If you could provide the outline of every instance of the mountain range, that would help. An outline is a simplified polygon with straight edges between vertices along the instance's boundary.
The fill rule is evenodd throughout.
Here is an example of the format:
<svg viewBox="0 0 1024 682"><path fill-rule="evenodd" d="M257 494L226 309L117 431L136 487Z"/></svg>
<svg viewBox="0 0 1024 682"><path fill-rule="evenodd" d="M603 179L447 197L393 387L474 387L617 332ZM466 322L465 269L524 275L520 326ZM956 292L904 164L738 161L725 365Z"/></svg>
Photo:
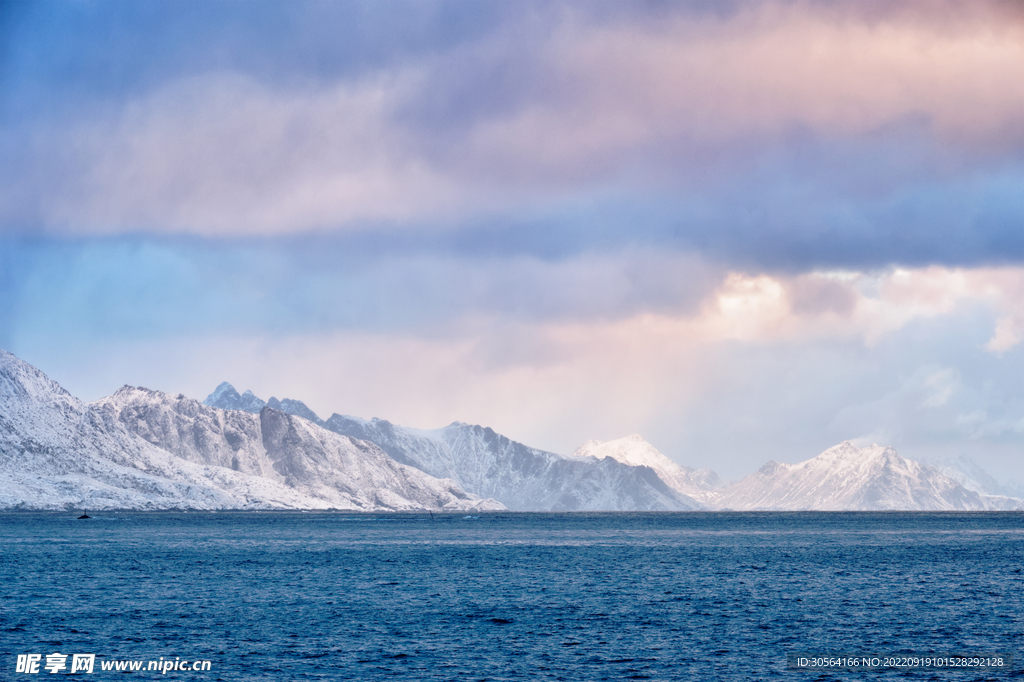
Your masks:
<svg viewBox="0 0 1024 682"><path fill-rule="evenodd" d="M203 403L207 405L257 412L268 405L299 415L335 432L374 442L395 459L429 473L458 481L467 490L497 499L513 510L596 510L659 509L653 505L641 506L638 502L652 499L651 491L638 489L634 479L622 475L621 465L644 471L643 479L655 489L653 499L662 508L667 507L664 488L655 485L655 478L676 493L676 509L801 511L806 510L853 511L918 510L938 511L1009 510L1024 508L1024 502L978 482L988 476L975 464L969 474L922 464L899 456L893 448L874 445L862 449L846 441L798 464L769 463L740 481L726 484L710 468L696 469L677 464L636 434L606 442L588 441L568 457L536 450L510 440L486 428L456 422L445 428L427 431L398 426L376 418L369 420L335 414L323 421L300 400L262 400L249 391L241 394L225 381ZM606 485L610 478L618 482L617 489Z"/></svg>
<svg viewBox="0 0 1024 682"><path fill-rule="evenodd" d="M129 385L98 401L84 404L30 365L0 349L0 509L132 508L137 509L331 509L369 511L435 510L594 511L781 510L967 510L1024 508L1022 501L1009 496L968 459L957 465L929 466L900 457L891 447L858 447L847 441L797 465L771 462L740 481L724 484L712 470L679 466L637 435L606 442L589 441L567 456L528 447L483 426L455 422L440 429L426 430L335 414L324 421L299 400L262 400L249 391L240 394L225 381L203 401Z"/></svg>
<svg viewBox="0 0 1024 682"><path fill-rule="evenodd" d="M259 412L272 406L303 417L339 435L374 443L394 459L436 477L450 479L479 495L499 500L511 511L679 511L705 508L698 501L669 485L651 468L617 460L588 457L567 457L529 447L499 434L487 427L456 422L440 429L424 430L398 426L380 418L367 420L334 414L326 420L319 419L302 401L269 399L265 403L248 391L240 395L230 384L222 383L204 402L205 406Z"/></svg>
<svg viewBox="0 0 1024 682"><path fill-rule="evenodd" d="M453 481L439 479L399 463L371 443L340 436L298 417L268 407L258 415L208 408L188 398L128 386L96 403L84 404L33 367L0 350L0 508L29 509L77 508L190 509L252 509L459 510L503 509L502 504L467 493Z"/></svg>

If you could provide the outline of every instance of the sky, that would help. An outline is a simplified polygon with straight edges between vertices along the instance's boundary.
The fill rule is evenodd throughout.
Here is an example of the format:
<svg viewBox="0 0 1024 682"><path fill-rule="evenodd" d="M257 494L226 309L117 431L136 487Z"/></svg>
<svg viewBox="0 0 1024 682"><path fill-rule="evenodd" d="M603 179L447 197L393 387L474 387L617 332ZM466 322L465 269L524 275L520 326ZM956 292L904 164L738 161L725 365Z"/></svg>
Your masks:
<svg viewBox="0 0 1024 682"><path fill-rule="evenodd" d="M791 0L485 2L430 0L369 2L0 0L0 346L36 366L83 400L98 399L129 383L203 399L223 380L262 396L301 399L323 417L339 413L430 429L456 421L482 424L534 447L568 455L585 442L639 433L672 460L738 480L769 460L800 462L844 440L891 445L912 460L968 455L1003 482L1024 482L1024 42L1024 4L1011 0Z"/></svg>

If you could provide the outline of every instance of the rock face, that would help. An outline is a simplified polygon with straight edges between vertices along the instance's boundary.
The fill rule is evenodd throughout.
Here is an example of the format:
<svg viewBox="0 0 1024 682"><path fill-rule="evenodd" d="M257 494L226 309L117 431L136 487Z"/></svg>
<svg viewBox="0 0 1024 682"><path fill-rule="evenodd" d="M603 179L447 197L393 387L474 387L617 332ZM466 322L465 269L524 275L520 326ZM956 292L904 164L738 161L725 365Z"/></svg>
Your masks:
<svg viewBox="0 0 1024 682"><path fill-rule="evenodd" d="M154 445L188 461L228 468L275 481L342 508L370 510L383 509L399 510L418 509L458 510L467 509L502 509L501 505L468 494L453 481L434 478L414 468L396 462L374 444L330 432L305 419L265 406L257 414L213 408L181 395L175 396L146 389L126 386L113 395L93 404L107 422L117 422Z"/></svg>
<svg viewBox="0 0 1024 682"><path fill-rule="evenodd" d="M904 459L889 447L858 448L847 441L799 464L768 463L755 474L724 488L712 471L678 466L636 435L604 443L589 441L569 458L525 446L484 427L457 422L437 430L409 429L379 419L363 420L334 414L325 422L298 400L264 400L223 383L203 404L183 396L127 386L108 398L85 405L30 365L0 349L0 508L45 509L169 508L220 509L482 510L503 508L543 511L665 511L710 508L744 510L953 510L1024 509L1021 499L993 494L995 483L963 461L942 470Z"/></svg>
<svg viewBox="0 0 1024 682"><path fill-rule="evenodd" d="M181 460L118 427L111 428L94 409L82 403L33 367L0 350L0 508L52 509L69 508L135 508L144 509L177 508L213 509L224 508L303 507L309 500L303 495L282 485L227 469L206 467Z"/></svg>
<svg viewBox="0 0 1024 682"><path fill-rule="evenodd" d="M63 508L209 509L300 508L382 510L502 508L496 503L468 495L452 481L439 481L411 467L400 465L372 444L341 437L302 420L269 408L256 415L205 408L196 401L129 386L98 402L85 405L33 367L0 350L0 508L58 509Z"/></svg>
<svg viewBox="0 0 1024 682"><path fill-rule="evenodd" d="M827 450L816 457L798 464L767 463L759 471L720 491L715 504L720 508L740 510L817 510L840 511L869 510L961 510L1016 509L1022 501L982 495L967 489L935 469L900 457L892 447L874 446L859 448L847 441Z"/></svg>
<svg viewBox="0 0 1024 682"><path fill-rule="evenodd" d="M441 429L421 430L402 427L380 419L366 420L335 414L324 422L299 401L277 401L286 411L303 416L338 434L374 443L396 461L416 468L432 476L454 480L466 490L482 497L494 498L513 511L672 511L704 508L699 502L669 486L650 467L625 464L614 459L567 457L529 447L498 434L489 428L456 422ZM228 383L222 385L203 402L217 407L230 404L237 392Z"/></svg>
<svg viewBox="0 0 1024 682"><path fill-rule="evenodd" d="M629 465L613 460L565 457L526 446L484 427L456 422L444 428L426 431L400 427L383 420L362 420L335 414L325 422L328 429L375 442L397 460L407 463L435 476L453 478L469 491L499 500L511 510L532 511L666 511L700 509L702 504L670 488L650 467Z"/></svg>
<svg viewBox="0 0 1024 682"><path fill-rule="evenodd" d="M708 505L714 504L716 497L715 491L724 486L715 472L707 468L695 469L677 464L661 453L639 435L634 434L623 438L604 442L593 440L587 442L573 453L573 457L580 458L592 457L598 459L610 458L627 465L649 467L667 484L678 492Z"/></svg>
<svg viewBox="0 0 1024 682"><path fill-rule="evenodd" d="M203 404L215 404L223 409L244 411L258 414L262 408L266 406L265 402L253 395L251 391L247 391L240 396L231 384L223 381L206 401L214 401Z"/></svg>
<svg viewBox="0 0 1024 682"><path fill-rule="evenodd" d="M201 404L228 410L236 410L259 414L265 406L283 412L304 418L320 426L324 426L325 422L301 401L289 399L279 400L272 396L267 402L257 397L248 389L241 396L229 382L222 382Z"/></svg>

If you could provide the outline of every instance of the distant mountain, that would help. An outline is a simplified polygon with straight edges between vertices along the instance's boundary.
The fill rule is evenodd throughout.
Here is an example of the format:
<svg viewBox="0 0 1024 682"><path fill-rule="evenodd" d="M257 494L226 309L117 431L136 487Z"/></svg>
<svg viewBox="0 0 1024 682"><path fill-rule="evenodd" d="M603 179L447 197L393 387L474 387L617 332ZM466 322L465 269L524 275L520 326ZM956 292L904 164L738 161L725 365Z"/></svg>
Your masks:
<svg viewBox="0 0 1024 682"><path fill-rule="evenodd" d="M381 419L366 420L335 414L323 421L300 401L271 399L265 403L248 391L241 395L229 384L223 383L203 402L208 405L238 405L255 412L271 403L292 414L298 414L334 432L375 443L396 461L413 466L431 475L456 481L467 491L499 500L511 510L684 510L688 509L863 510L956 510L1019 509L1024 502L979 486L964 473L931 467L901 457L891 448L876 446L860 449L847 441L797 465L771 462L743 480L726 486L711 469L694 469L676 464L637 435L606 442L589 441L567 457L539 450L514 442L488 428L456 422L441 429L421 430L398 426ZM984 472L975 467L973 476L984 479Z"/></svg>
<svg viewBox="0 0 1024 682"><path fill-rule="evenodd" d="M966 488L937 470L900 457L892 447L874 446L859 448L847 441L825 451L816 457L797 464L766 463L759 471L720 491L715 506L734 510L816 510L839 511L864 510L959 510L1018 509L1023 503L1012 498L983 495Z"/></svg>
<svg viewBox="0 0 1024 682"><path fill-rule="evenodd" d="M724 487L713 472L678 466L637 435L606 442L590 441L568 457L525 446L486 428L457 422L435 431L405 428L380 419L364 420L334 414L325 422L299 400L264 400L223 383L203 404L183 396L127 386L107 398L85 405L35 368L0 349L0 509L136 508L244 509L461 510L503 509L550 511L735 509L739 510L953 510L1024 509L1024 501L998 493L1005 490L967 458L930 467L901 457L891 447L857 447L847 441L797 465L772 462L737 483Z"/></svg>
<svg viewBox="0 0 1024 682"><path fill-rule="evenodd" d="M714 505L716 497L714 491L725 486L715 472L708 468L696 469L679 465L661 453L639 435L634 434L623 438L604 442L593 440L587 442L573 453L573 457L602 459L611 458L627 465L649 467L667 484L678 492L705 504Z"/></svg>
<svg viewBox="0 0 1024 682"><path fill-rule="evenodd" d="M966 488L984 495L1020 497L1024 494L1024 489L1015 486L1002 484L996 480L966 454L962 454L957 457L945 457L922 459L921 462L936 469L943 474L956 481Z"/></svg>
<svg viewBox="0 0 1024 682"><path fill-rule="evenodd" d="M451 481L441 481L397 463L372 444L341 437L295 417L267 408L257 415L204 408L196 401L129 386L94 404L83 404L32 366L0 350L0 508L53 509L84 508L189 509L320 508L383 510L502 508L499 504L469 495Z"/></svg>
<svg viewBox="0 0 1024 682"><path fill-rule="evenodd" d="M629 465L612 459L566 457L529 447L498 434L489 428L456 422L442 429L422 430L398 426L381 419L366 420L334 414L322 424L335 433L375 443L396 461L415 467L432 476L455 480L466 490L480 496L498 500L511 510L532 511L672 511L704 508L700 502L669 487L650 467ZM222 384L203 404L220 407L239 394L228 384ZM309 410L301 401L284 400L279 402L286 410Z"/></svg>
<svg viewBox="0 0 1024 682"><path fill-rule="evenodd" d="M526 446L494 432L490 428L456 422L444 428L429 431L404 428L379 419L366 421L335 414L326 421L327 428L375 442L397 459L408 463L436 476L450 477L475 494L496 498L512 510L553 511L667 511L700 509L704 505L672 489L650 468L627 465L613 460L581 459L565 457Z"/></svg>

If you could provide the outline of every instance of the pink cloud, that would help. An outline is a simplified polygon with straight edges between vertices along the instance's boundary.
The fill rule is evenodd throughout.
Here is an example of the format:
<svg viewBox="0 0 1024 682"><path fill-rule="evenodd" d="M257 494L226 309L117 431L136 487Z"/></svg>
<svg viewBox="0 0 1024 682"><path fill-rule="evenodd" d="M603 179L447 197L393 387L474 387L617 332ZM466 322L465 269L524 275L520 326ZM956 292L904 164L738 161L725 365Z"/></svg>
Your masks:
<svg viewBox="0 0 1024 682"><path fill-rule="evenodd" d="M764 2L724 18L682 15L661 21L597 22L567 10L555 25L519 41L520 25L509 26L503 40L488 39L388 70L334 82L271 84L229 71L175 79L149 92L89 113L71 125L39 133L36 158L62 172L30 171L35 188L9 187L0 200L3 212L16 214L30 202L44 224L57 231L110 232L145 230L215 234L274 233L343 228L369 223L445 221L541 206L584 192L628 191L702 173L707 160L726 147L776 140L797 125L825 136L859 136L911 121L921 122L940 143L971 153L1006 149L1024 142L1024 22L991 4L915 3L894 11L877 5ZM529 81L507 106L466 116L440 139L414 115L435 97L450 96L451 79L468 78L454 89L487 96L489 72L520 67ZM478 63L484 64L473 76L458 67Z"/></svg>

